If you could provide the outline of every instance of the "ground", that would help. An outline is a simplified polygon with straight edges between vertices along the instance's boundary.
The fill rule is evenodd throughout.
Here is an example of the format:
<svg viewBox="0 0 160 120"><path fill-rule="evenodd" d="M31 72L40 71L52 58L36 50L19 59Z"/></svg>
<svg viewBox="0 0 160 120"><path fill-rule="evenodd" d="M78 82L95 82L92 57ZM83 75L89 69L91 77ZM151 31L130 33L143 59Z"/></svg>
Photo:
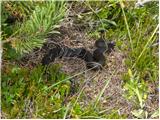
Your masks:
<svg viewBox="0 0 160 120"><path fill-rule="evenodd" d="M119 110L119 115L127 115L127 118L133 118L131 113L136 107L132 101L127 100L124 96L125 91L123 88L123 79L122 75L127 71L127 67L125 65L125 59L128 54L120 50L116 47L110 54L106 54L106 64L102 70L96 71L91 70L87 69L83 60L76 58L68 58L56 59L54 63L53 62L50 64L61 64L61 71L68 74L70 76L74 76L73 79L75 84L78 85L76 89L79 89L73 93L67 101L76 96L82 107L91 104L95 104L98 96L103 91L102 95L99 97L100 101L98 105L100 105L102 110L101 113L109 113L113 110ZM61 26L59 30L61 34L59 35L49 35L46 39L45 47L39 48L41 49L36 49L32 52L28 54L24 55L24 57L19 61L16 62L22 66L27 67L31 69L37 65L41 63L42 58L47 51L52 47L52 43L62 44L68 46L72 48L79 47L84 47L89 50L92 51L95 49L94 46L96 39L92 37L89 37L85 30L82 26L78 26L74 23L74 19L69 20L65 19ZM146 111L152 112L158 109L158 92L155 92L157 88L155 84L149 82L149 86L153 91L151 94L150 92L148 98L146 101ZM78 98L78 96L81 92L83 93L82 97ZM116 41L116 39L112 41Z"/></svg>
<svg viewBox="0 0 160 120"><path fill-rule="evenodd" d="M123 96L124 91L122 87L123 83L123 81L121 75L126 71L125 62L124 64L125 57L125 53L123 53L117 48L116 47L114 52L113 50L112 53L106 55L107 60L105 65L102 70L97 71L89 70L86 69L85 63L83 60L76 58L66 58L58 59L53 63L50 64L55 64L59 63L62 64L61 70L71 76L74 75L79 74L73 79L77 82L75 83L80 85L78 89L81 90L83 87L83 91L84 97L78 101L83 104L82 105L82 106L87 105L91 102L95 102L95 100L98 95L105 85L106 81L110 81L101 98L100 99L100 103L103 109L107 112L111 110L115 110L115 109L119 110L119 114L121 115L125 114L130 115L130 113L132 109L132 103L125 99ZM94 43L97 39L90 39L87 35L87 34L82 31L77 30L74 26L69 25L71 24L66 24L60 28L61 35L53 36L49 36L51 37L47 38L47 43L50 48L52 48L52 42L58 41L56 42L59 43L67 45L65 46L74 47L84 47L92 52L94 48ZM40 64L42 58L44 54L49 49L45 50L43 48L41 49L35 50L34 52L29 54L22 59L19 63L20 64L25 66L26 67L33 67L36 65Z"/></svg>

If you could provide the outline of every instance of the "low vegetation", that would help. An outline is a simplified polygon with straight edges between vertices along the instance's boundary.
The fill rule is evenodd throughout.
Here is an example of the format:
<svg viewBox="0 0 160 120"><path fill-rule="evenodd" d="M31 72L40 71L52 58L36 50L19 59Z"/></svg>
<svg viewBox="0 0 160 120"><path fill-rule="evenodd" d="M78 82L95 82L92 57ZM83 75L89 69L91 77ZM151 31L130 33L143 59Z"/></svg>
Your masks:
<svg viewBox="0 0 160 120"><path fill-rule="evenodd" d="M1 7L2 13L1 20L2 30L1 34L3 50L2 58L1 83L1 108L2 118L85 118L97 118L117 119L124 118L159 118L158 114L159 110L158 106L159 100L158 95L159 91L158 86L158 48L159 44L158 35L158 15L159 10L158 1L154 1L146 3L142 6L137 6L136 1L115 1L109 0L107 1L74 1L70 2L56 1L39 1L35 2L31 1L5 1L1 2ZM111 104L104 105L101 100L104 96L106 101L111 99L110 96L106 96L105 95L114 75L118 75L115 69L103 82L104 83L99 92L94 94L96 97L88 98L84 92L87 82L84 82L86 78L83 70L73 75L66 72L62 69L62 63L51 64L47 67L42 66L39 60L43 57L43 54L36 57L35 53L41 54L42 47L47 43L49 38L56 39L67 39L63 34L68 31L72 31L72 34L77 32L83 36L87 36L89 42L93 42L92 39L97 40L99 37L98 31L101 29L106 29L106 40L114 40L116 44L115 52L123 54L122 64L124 64L124 70L118 78L122 84L118 84L123 92L121 95L125 101L129 102L131 107L127 113L121 111L122 108L113 107L112 109L106 109L111 107ZM66 31L63 28L66 24L70 24ZM32 56L25 60L25 56ZM85 72L93 72L86 69ZM129 105L123 104L124 108ZM115 99L119 99L118 95ZM30 61L34 63L32 65ZM112 68L112 65L108 66Z"/></svg>

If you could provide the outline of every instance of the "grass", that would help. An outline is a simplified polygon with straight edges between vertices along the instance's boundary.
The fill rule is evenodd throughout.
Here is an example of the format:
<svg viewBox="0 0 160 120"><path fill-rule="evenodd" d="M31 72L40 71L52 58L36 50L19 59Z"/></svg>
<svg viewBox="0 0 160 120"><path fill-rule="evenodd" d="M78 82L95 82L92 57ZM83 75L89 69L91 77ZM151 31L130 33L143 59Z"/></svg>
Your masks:
<svg viewBox="0 0 160 120"><path fill-rule="evenodd" d="M36 118L40 117L52 118L53 114L48 114L52 111L55 111L59 109L61 110L56 112L60 113L64 113L61 111L65 111L63 106L61 106L70 90L70 83L71 82L67 81L55 87L51 90L49 91L45 91L44 89L58 80L62 80L67 77L65 74L59 72L59 67L57 66L53 66L48 69L55 75L49 76L50 77L52 78L45 80L45 77L49 77L48 76L44 76L43 67L39 66L30 71L26 68L16 67L11 68L9 65L10 69L6 68L6 70L8 74L2 74L2 79L6 81L7 82L3 82L2 89L2 98L3 96L2 102L2 106L3 112L6 112L9 116L10 114L10 118L15 118L23 117L21 118L30 117L26 114L22 114L24 110L25 111L29 112L29 108L32 112L32 109L34 112L30 114L31 116ZM53 116L55 118L57 118L64 115L56 114L59 116ZM61 89L61 91L58 90ZM9 86L11 87L6 87ZM11 94L6 94L9 93ZM45 111L47 112L42 112Z"/></svg>
<svg viewBox="0 0 160 120"><path fill-rule="evenodd" d="M111 77L112 79L113 75L116 75L114 71L108 80L107 79L105 85L98 95L94 104L94 108L96 108L98 103L104 92L108 85L111 80Z"/></svg>
<svg viewBox="0 0 160 120"><path fill-rule="evenodd" d="M126 16L124 10L124 5L122 1L120 1L120 4L122 11L124 17L125 23L127 30L130 42L130 45L133 52L133 43L131 37L131 35L129 27Z"/></svg>
<svg viewBox="0 0 160 120"><path fill-rule="evenodd" d="M133 106L130 115L126 114L120 114L120 108L106 109L103 108L103 104L100 100L111 81L112 77L117 75L116 69L106 80L95 99L91 100L87 105L83 103L86 98L84 91L87 83L76 82L75 79L86 72L90 72L90 69L85 71L80 72L72 76L61 71L61 65L51 65L45 69L40 65L30 68L24 67L18 64L17 59L19 56L13 48L7 44L4 44L4 50L2 60L3 60L2 71L2 83L1 81L2 95L2 114L3 118L65 118L81 118L85 119L90 118L94 119L99 118L117 119L122 118L158 118L157 109L151 112L147 109L147 102L151 94L149 88L151 84L156 84L155 88L158 88L157 81L158 83L158 56L156 55L158 51L158 46L155 45L158 39L157 31L158 29L158 8L156 2L151 2L143 7L141 8L134 8L134 2L110 1L104 4L101 2L86 1L84 2L73 2L72 5L78 6L82 9L83 7L87 12L80 12L75 16L73 17L75 21L79 21L80 23L85 24L90 22L95 23L95 26L88 27L83 31L87 31L89 38L99 38L97 31L102 28L107 29L106 38L107 39L116 41L116 48L125 55L125 61L126 70L120 79L123 83L122 88L125 92L121 95L127 100L131 102ZM73 79L77 86L72 84ZM79 14L80 18L77 17ZM65 3L69 5L72 4Z"/></svg>
<svg viewBox="0 0 160 120"><path fill-rule="evenodd" d="M154 39L153 38L156 33L158 29L159 25L157 25L157 26L153 32L151 36L145 45L142 51L136 60L132 67L133 68L134 68L136 64L139 60L143 54L145 51L146 53L146 50L149 45L150 44L154 44L152 43L156 40ZM152 41L151 42L151 40L152 40Z"/></svg>

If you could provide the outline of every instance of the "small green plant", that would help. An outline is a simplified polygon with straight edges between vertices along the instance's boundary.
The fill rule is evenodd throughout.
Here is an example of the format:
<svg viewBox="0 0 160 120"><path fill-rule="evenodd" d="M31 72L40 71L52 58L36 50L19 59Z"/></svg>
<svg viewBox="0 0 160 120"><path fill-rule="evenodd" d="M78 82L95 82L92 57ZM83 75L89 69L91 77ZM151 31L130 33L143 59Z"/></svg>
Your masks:
<svg viewBox="0 0 160 120"><path fill-rule="evenodd" d="M33 9L28 9L33 11L31 13L22 23L20 22L16 22L14 26L12 25L10 26L14 27L11 29L13 30L11 34L6 39L5 36L3 41L4 43L8 42L11 42L11 46L21 55L25 53L31 52L34 48L41 47L45 41L46 36L50 33L60 33L56 30L55 29L59 27L59 23L62 21L65 14L66 9L65 8L65 2L61 1L49 1L45 2L40 3L42 4L34 5L30 6L35 8ZM7 4L6 7L10 3L11 5L15 6L19 3L15 2L11 2L2 4L3 5ZM22 8L24 9L20 11L26 10L28 5L26 6L25 2L24 4L21 4L21 10ZM25 16L25 15L22 11L21 13L22 15L20 16ZM7 33L2 33L4 34L8 34L6 30L2 31ZM2 10L5 11L6 9L4 6ZM15 7L12 8L12 12L14 8ZM4 23L3 23L1 24L6 24ZM2 29L4 28L3 26Z"/></svg>
<svg viewBox="0 0 160 120"><path fill-rule="evenodd" d="M148 118L148 113L145 109L144 111L145 104L144 104L147 98L148 94L148 82L153 82L157 81L158 75L158 70L156 66L158 66L158 59L154 54L158 51L158 47L151 45L155 44L158 36L156 34L158 28L158 24L156 16L156 14L152 12L153 9L157 11L157 6L153 1L153 4L151 1L151 3L141 8L136 9L132 9L128 11L124 11L123 13L125 22L126 22L126 31L129 37L130 43L126 42L127 44L122 47L124 48L121 48L128 52L127 53L126 64L128 69L128 73L124 74L124 84L123 88L126 90L126 94L124 96L128 99L132 100L135 104L137 109L132 111L133 116L139 118ZM154 8L149 5L154 4L155 4ZM127 39L126 35L124 38ZM135 22L132 21L135 20ZM125 19L126 16L126 21Z"/></svg>
<svg viewBox="0 0 160 120"><path fill-rule="evenodd" d="M132 71L129 69L128 71L128 75L126 75L124 79L126 82L124 86L124 90L128 93L125 94L127 99L133 100L136 104L137 102L138 101L140 108L143 108L144 106L144 102L147 97L147 85L146 83L141 81L138 75L136 74L133 75Z"/></svg>
<svg viewBox="0 0 160 120"><path fill-rule="evenodd" d="M2 111L9 115L11 119L12 118L25 118L29 117L42 118L62 118L66 107L63 103L66 98L70 95L70 86L71 84L69 80L58 85L54 87L48 91L45 91L44 87L45 88L49 86L66 78L67 78L67 75L61 72L60 73L60 69L59 65L52 66L47 69L50 71L50 74L45 74L45 70L44 70L43 66L40 65L36 67L32 70L30 71L29 69L20 67L21 66L19 66L10 65L5 67L2 72L2 103ZM28 110L33 110L33 112L29 113L31 112ZM30 114L31 116L28 115Z"/></svg>

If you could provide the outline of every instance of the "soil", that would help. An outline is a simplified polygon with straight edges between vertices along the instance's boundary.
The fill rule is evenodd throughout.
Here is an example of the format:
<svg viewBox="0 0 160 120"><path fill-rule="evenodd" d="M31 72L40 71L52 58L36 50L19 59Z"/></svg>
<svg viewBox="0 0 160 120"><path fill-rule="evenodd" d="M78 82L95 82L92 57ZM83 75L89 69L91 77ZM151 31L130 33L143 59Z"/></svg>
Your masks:
<svg viewBox="0 0 160 120"><path fill-rule="evenodd" d="M125 58L123 53L117 49L115 47L115 51L113 51L109 54L105 54L107 59L106 64L103 68L103 69L98 71L88 70L87 69L84 61L80 59L76 58L69 58L65 57L61 59L56 59L54 63L50 63L53 64L57 64L57 63L62 65L61 70L71 76L79 73L81 72L83 73L80 75L73 79L80 82L77 82L77 84L83 84L79 87L83 87L84 84L82 83L87 83L83 92L85 95L85 101L80 102L86 104L90 103L90 101L94 101L98 94L103 88L105 84L106 80L107 80L111 79L103 95L100 100L100 103L102 103L103 109L120 109L120 114L127 114L131 111L132 105L131 103L130 103L122 96L124 91L123 91L122 87L123 81L121 78L121 76L125 71L126 70L124 62ZM89 50L92 51L94 50L94 44L96 40L97 39L92 39L87 36L85 32L77 30L78 29L73 26L69 24L65 24L65 27L63 24L60 29L61 35L54 35L56 36L50 35L47 39L46 45L44 45L48 47L43 47L40 49L35 50L34 52L30 53L23 58L22 59L19 63L20 64L26 67L30 67L31 68L39 64L40 64L42 58L45 53L51 48L52 48L52 43L63 44L72 48L80 47L84 47ZM116 74L112 75L113 72L116 72Z"/></svg>

